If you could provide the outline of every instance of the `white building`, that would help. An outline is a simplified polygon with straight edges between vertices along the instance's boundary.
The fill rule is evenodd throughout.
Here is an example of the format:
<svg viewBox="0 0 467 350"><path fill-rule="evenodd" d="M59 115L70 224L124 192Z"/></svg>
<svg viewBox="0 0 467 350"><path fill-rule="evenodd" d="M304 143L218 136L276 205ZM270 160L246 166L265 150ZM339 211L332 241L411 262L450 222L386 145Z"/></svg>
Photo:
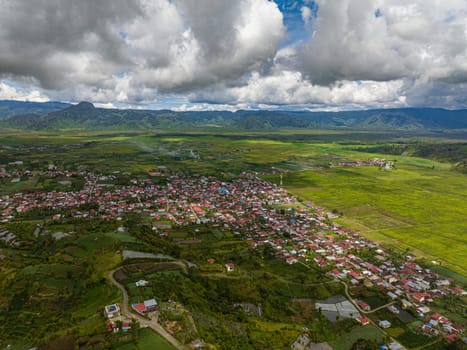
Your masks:
<svg viewBox="0 0 467 350"><path fill-rule="evenodd" d="M381 322L380 320L378 324L381 328L385 329L391 327L391 323L389 321L385 320L381 320Z"/></svg>
<svg viewBox="0 0 467 350"><path fill-rule="evenodd" d="M120 316L120 309L118 304L113 304L105 306L104 313L105 317L109 318L109 319Z"/></svg>
<svg viewBox="0 0 467 350"><path fill-rule="evenodd" d="M138 281L134 284L138 287L144 287L149 285L149 282L145 280L140 280Z"/></svg>

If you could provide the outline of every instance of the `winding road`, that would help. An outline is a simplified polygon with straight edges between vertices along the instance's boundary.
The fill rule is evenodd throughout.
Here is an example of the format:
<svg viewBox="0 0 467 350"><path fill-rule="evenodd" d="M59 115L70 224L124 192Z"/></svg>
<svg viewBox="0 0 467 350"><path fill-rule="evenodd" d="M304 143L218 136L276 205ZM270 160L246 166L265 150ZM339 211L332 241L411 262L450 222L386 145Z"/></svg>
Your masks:
<svg viewBox="0 0 467 350"><path fill-rule="evenodd" d="M391 302L375 309L370 311L365 311L361 309L357 302L353 299L348 290L348 284L343 281L334 280L337 282L340 282L344 287L344 291L345 295L350 302L357 308L357 310L363 314L369 314L389 306L395 303L396 302ZM394 342L398 341L391 336L375 322L369 318L368 318L371 324L381 333L390 339ZM310 266L300 262L303 265L310 269L311 269Z"/></svg>
<svg viewBox="0 0 467 350"><path fill-rule="evenodd" d="M122 309L121 310L123 315L129 318L133 318L139 321L140 325L149 327L159 334L178 350L188 350L187 346L181 343L161 326L156 319L151 319L144 317L137 313L132 311L129 307L129 300L128 293L125 287L116 280L114 276L115 273L124 267L120 267L111 271L108 276L110 282L122 291L123 297ZM347 298L357 309L357 310L363 314L369 314L394 304L396 303L393 301L370 311L365 311L361 309L357 302L353 299L348 290L348 285L343 281L331 280L325 282L309 284L306 285L314 285L336 283L341 283L344 287L344 292ZM376 327L382 334L394 341L397 341L377 324L373 320L369 319L370 323ZM170 263L175 264L186 273L187 269L186 265L181 262L172 262ZM223 274L218 274L214 273L210 276L217 276L225 278L240 278L237 276L227 276ZM279 278L282 282L293 283L284 279ZM310 268L308 265L301 263L306 267Z"/></svg>
<svg viewBox="0 0 467 350"><path fill-rule="evenodd" d="M149 327L155 331L168 341L172 345L179 350L186 350L188 349L185 345L181 344L178 340L169 333L155 320L144 317L132 311L129 307L129 299L128 294L126 288L115 279L114 274L119 270L123 268L121 267L113 270L109 273L108 278L111 283L121 290L123 295L123 299L121 311L124 316L128 318L133 318L139 321L140 325Z"/></svg>
<svg viewBox="0 0 467 350"><path fill-rule="evenodd" d="M376 309L370 311L366 311L362 310L358 304L351 296L348 290L348 284L343 281L340 282L344 285L344 291L346 296L351 303L363 314L368 314L394 304L396 302L391 302ZM391 336L382 328L375 322L372 319L368 318L369 322L374 326L383 334L394 342L399 343L396 339ZM407 349L404 346L403 349Z"/></svg>

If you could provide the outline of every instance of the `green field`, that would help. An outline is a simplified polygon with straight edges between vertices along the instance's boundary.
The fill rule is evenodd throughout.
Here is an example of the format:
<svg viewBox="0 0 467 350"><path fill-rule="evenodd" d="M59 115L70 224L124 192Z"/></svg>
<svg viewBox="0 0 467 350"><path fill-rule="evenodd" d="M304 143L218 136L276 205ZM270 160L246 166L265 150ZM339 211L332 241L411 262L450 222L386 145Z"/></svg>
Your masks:
<svg viewBox="0 0 467 350"><path fill-rule="evenodd" d="M382 340L383 338L382 334L372 325L366 326L360 326L355 328L349 332L338 336L335 340L330 341L329 343L333 348L335 350L350 350L355 342L359 339L378 340Z"/></svg>
<svg viewBox="0 0 467 350"><path fill-rule="evenodd" d="M230 251L237 268L236 272L228 274L224 272L200 272L195 269L185 273L180 270L162 270L152 273L146 273L130 266L123 267L124 277L121 281L126 287L129 293L130 302L137 301L152 297L159 301L161 313L158 321L175 321L183 327L173 335L180 340L201 338L208 343L228 349L265 349L270 348L287 350L300 333L303 325L314 324L314 334L324 339L341 327L339 323L331 324L326 320L316 321L317 315L310 300L305 308L297 302L291 302L292 298L319 299L342 293L342 285L334 283L322 285L316 284L317 280L324 280L318 276L318 272L311 271L298 264L291 266L272 258L260 259L257 251L243 249L242 251ZM235 302L245 302L263 305L261 317L248 315L234 306ZM200 261L205 261L207 257L215 255L221 261L218 249L225 252L226 246L209 242L210 252L200 250L193 252ZM134 281L143 277L152 282L151 286L140 288L134 287ZM192 315L197 329L192 328L187 317L188 313ZM173 303L166 300L175 301L178 305L175 309Z"/></svg>
<svg viewBox="0 0 467 350"><path fill-rule="evenodd" d="M375 240L392 244L403 249L408 248L419 255L423 255L432 260L442 259L445 264L465 276L467 272L467 258L465 251L467 244L467 222L463 219L467 210L467 186L465 186L465 175L446 170L408 164L400 162L397 169L392 171L381 171L376 168L332 168L319 171L303 171L284 175L284 185L290 191L300 197L344 214L338 221L345 226L356 230ZM269 176L270 179L278 183L278 177Z"/></svg>
<svg viewBox="0 0 467 350"><path fill-rule="evenodd" d="M139 332L138 337L137 344L132 343L120 345L115 348L117 350L155 350L153 349L162 350L174 350L175 348L159 335L153 331L149 329L143 329Z"/></svg>
<svg viewBox="0 0 467 350"><path fill-rule="evenodd" d="M232 233L210 228L206 225L167 228L169 239L154 235L148 216L129 217L127 222L68 218L56 223L46 209L22 214L14 221L3 225L28 243L20 250L0 245L0 253L9 253L0 266L0 348L7 346L6 338L19 350L37 342L44 345L55 338L72 334L75 338L101 336L100 345L116 341L116 349L172 349L156 334L146 329L113 338L111 334L103 335L106 321L101 314L103 305L121 300L121 294L106 281L110 270L122 264L119 251L126 249L162 253L189 261L201 267L198 273L188 274L179 270L143 272L125 280L132 301L153 297L160 301L175 300L189 310L198 328L196 336L212 344L229 344L234 348L273 348L279 342L279 348L288 348L304 325L310 328L310 334L315 341L328 341L337 349L349 349L358 338L374 339L380 336L373 327L361 327L343 322L333 325L319 319L311 306L312 301L343 293L340 284L312 285L326 280L323 270L306 268L299 264L290 266L268 257L261 249L251 250L249 242ZM2 134L0 141L0 163L7 167L10 162L21 160L25 164L12 170L32 169L38 175L53 163L63 170L82 170L116 175L111 184L128 184L132 178L146 179L148 170L163 166L171 173L204 174L228 180L245 171L254 172L264 179L279 183L278 170L282 172L284 187L299 198L340 214L336 221L377 241L396 248L395 257L404 252L425 258L425 262L437 272L465 284L467 276L467 220L467 176L439 152L431 159L378 153L391 143L401 144L419 142L430 146L435 141L408 134L403 139L394 134L315 130L296 134L292 129L283 132L261 133L227 133L216 135L205 133L91 133L58 135L46 133ZM81 178L74 178L64 185L65 178L39 175L12 182L10 178L0 178L0 195L18 192L77 190L84 184ZM343 161L367 160L375 157L396 160L396 169L384 172L376 167L329 167ZM433 304L433 308L460 322L464 321L465 302L453 299ZM262 318L249 317L232 306L238 301L263 304L264 312ZM424 340L396 330L391 331L407 343L421 344ZM133 283L142 277L152 281L153 286L137 289ZM235 262L235 272L225 276L223 266L230 261ZM457 156L464 149L450 143L444 150L453 148ZM33 233L37 224L45 225L39 238ZM57 240L51 234L64 231L65 236ZM152 178L154 182L164 184L164 176ZM127 226L128 232L116 232L120 225ZM296 298L309 300L302 304L290 300ZM217 261L213 266L206 262L211 257ZM178 336L193 336L190 330ZM430 265L431 260L439 261L441 265ZM439 139L435 142L454 142Z"/></svg>
<svg viewBox="0 0 467 350"><path fill-rule="evenodd" d="M467 276L467 259L463 252L467 246L467 223L464 218L467 211L467 174L454 170L450 158L458 160L466 144L438 138L429 139L424 135L405 133L398 137L390 133L371 133L360 131L301 131L297 134L290 130L267 134L258 132L213 134L207 133L173 133L163 132L156 134L134 133L91 133L58 135L50 134L7 134L1 139L0 144L16 147L12 150L0 149L0 157L6 162L22 159L26 166L53 163L70 170L79 166L95 171L127 173L144 176L147 170L162 165L174 172L179 171L228 176L245 171L264 171L263 178L279 183L279 176L268 175L273 167L289 171L283 177L284 186L302 199L345 214L337 221L373 239L426 257L428 261L436 260L463 276ZM0 181L0 193L25 190L35 187L42 189L61 189L56 180L29 178L13 184L6 180ZM381 171L374 167L348 168L329 167L329 162L336 164L341 161L367 160L376 157L397 160L395 171ZM374 152L404 149L405 144L431 149L435 160ZM446 159L442 159L444 153L436 152L436 145L443 146ZM41 152L33 152L25 146L41 147ZM119 181L127 181L123 175ZM398 146L391 147L391 141ZM193 157L191 151L198 156Z"/></svg>
<svg viewBox="0 0 467 350"><path fill-rule="evenodd" d="M170 344L158 334L151 330L145 329L147 330L142 330L139 336L138 343L138 350L150 350L154 349L167 350L172 350L175 348Z"/></svg>

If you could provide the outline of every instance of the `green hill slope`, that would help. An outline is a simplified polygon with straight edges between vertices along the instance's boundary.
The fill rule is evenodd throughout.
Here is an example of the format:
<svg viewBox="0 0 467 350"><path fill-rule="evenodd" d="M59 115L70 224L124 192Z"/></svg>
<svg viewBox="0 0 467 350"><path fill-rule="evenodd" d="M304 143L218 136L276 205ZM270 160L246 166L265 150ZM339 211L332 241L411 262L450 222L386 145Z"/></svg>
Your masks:
<svg viewBox="0 0 467 350"><path fill-rule="evenodd" d="M283 111L247 111L243 110L235 112L222 111L190 112L178 112L167 110L149 110L109 109L95 108L91 103L83 102L62 109L50 112L44 115L32 108L22 115L11 116L0 123L3 127L33 130L79 129L84 130L124 130L218 128L246 130L265 130L289 128L300 129L333 129L340 128L370 130L402 130L409 131L424 130L467 129L467 110L453 110L418 108L331 112ZM0 100L0 111L2 105Z"/></svg>

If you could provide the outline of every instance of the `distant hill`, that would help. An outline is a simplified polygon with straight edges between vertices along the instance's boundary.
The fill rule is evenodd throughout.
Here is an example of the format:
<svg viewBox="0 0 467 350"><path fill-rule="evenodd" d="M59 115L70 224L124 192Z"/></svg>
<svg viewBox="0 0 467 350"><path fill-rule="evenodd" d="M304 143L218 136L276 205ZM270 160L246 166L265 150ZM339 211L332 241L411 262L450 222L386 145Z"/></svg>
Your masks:
<svg viewBox="0 0 467 350"><path fill-rule="evenodd" d="M467 173L467 142L424 143L417 142L413 143L398 143L373 146L354 149L356 150L368 153L378 153L417 157L432 159L442 162L446 161L454 164L454 169L462 172Z"/></svg>
<svg viewBox="0 0 467 350"><path fill-rule="evenodd" d="M283 128L314 129L332 129L339 128L373 130L424 130L467 129L467 110L451 110L423 108L383 109L356 111L328 112L288 111L251 111L241 110L236 112L220 111L192 112L176 112L168 110L132 110L95 108L91 103L82 102L76 105L67 105L62 109L43 114L29 110L24 114L12 116L1 122L0 126L12 128L40 130L74 129L87 130L124 130L216 128L248 130L269 130Z"/></svg>
<svg viewBox="0 0 467 350"><path fill-rule="evenodd" d="M28 102L8 100L0 100L0 120L5 119L12 116L24 114L32 114L45 115L51 112L61 110L70 106L70 104L59 102Z"/></svg>

